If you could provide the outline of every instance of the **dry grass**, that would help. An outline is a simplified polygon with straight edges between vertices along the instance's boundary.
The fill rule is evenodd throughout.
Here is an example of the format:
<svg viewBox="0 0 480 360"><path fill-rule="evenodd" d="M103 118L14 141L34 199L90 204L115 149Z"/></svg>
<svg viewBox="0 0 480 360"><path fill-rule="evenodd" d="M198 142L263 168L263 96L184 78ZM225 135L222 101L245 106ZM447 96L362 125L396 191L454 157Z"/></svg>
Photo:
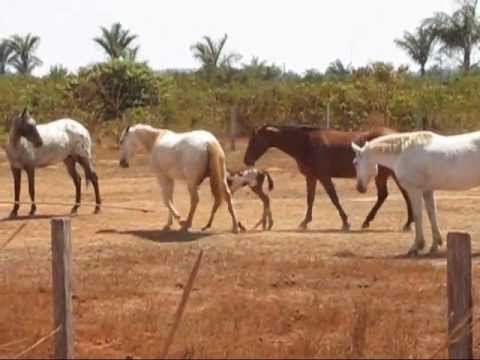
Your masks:
<svg viewBox="0 0 480 360"><path fill-rule="evenodd" d="M104 151L97 161L105 202L145 208L158 208L157 212L145 215L111 209L98 216L89 215L93 209L82 208L81 215L73 219L75 352L82 357L104 356L122 358L128 355L145 358L159 356L171 329L174 316L193 264L200 250L204 251L202 264L169 354L174 357L200 358L207 357L267 357L271 358L328 357L356 358L365 357L428 357L443 345L446 338L446 317L445 258L421 258L414 260L397 257L409 247L412 235L398 232L405 215L403 205L392 185L390 197L369 232L338 233L340 222L323 193L319 191L311 231L304 233L293 231L304 214L304 183L288 158L271 153L260 164L270 169L276 181L276 189L272 194L276 224L273 233L254 232L238 236L229 234L230 223L226 211L220 211L212 233L193 232L188 236L158 231L167 217L162 207L155 205L159 198L155 179L149 175L145 159L139 159L136 170L125 172L116 167L116 154ZM0 252L0 357L6 358L19 353L52 330L49 230L49 219L40 218L33 221ZM480 228L474 211L479 190L471 190L463 199L446 199L439 202L442 229L458 228L471 232L474 252L480 248L475 234ZM37 177L39 201L72 201L73 189L63 169L43 169ZM373 201L355 194L352 182L338 181L337 185L341 199L355 226L360 224ZM251 225L260 217L261 206L252 195L242 193L237 197L237 208L242 219ZM197 229L207 219L211 203L207 187L202 187L202 201L194 224ZM9 185L0 189L0 199L11 198L10 179L6 165L0 161L0 181ZM0 245L19 227L20 222L1 222ZM27 355L41 357L53 353L51 341L46 341ZM178 185L176 200L183 214L188 206L187 196ZM59 214L69 209L41 206L40 214ZM232 167L238 167L242 156L239 152L230 157ZM474 282L479 278L477 256L474 260ZM53 195L48 194L51 187L63 190ZM0 212L7 214L8 208L0 207ZM92 194L88 193L86 199L91 202Z"/></svg>

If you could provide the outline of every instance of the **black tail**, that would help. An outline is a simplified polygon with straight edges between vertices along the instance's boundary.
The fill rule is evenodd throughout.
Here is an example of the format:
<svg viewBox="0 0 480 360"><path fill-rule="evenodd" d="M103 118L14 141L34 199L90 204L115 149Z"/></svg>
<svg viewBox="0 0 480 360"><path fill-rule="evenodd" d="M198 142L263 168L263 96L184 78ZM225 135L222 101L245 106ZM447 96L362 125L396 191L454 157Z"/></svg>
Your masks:
<svg viewBox="0 0 480 360"><path fill-rule="evenodd" d="M274 189L274 183L272 178L270 174L265 170L263 170L262 173L267 177L268 185L268 190L271 191Z"/></svg>

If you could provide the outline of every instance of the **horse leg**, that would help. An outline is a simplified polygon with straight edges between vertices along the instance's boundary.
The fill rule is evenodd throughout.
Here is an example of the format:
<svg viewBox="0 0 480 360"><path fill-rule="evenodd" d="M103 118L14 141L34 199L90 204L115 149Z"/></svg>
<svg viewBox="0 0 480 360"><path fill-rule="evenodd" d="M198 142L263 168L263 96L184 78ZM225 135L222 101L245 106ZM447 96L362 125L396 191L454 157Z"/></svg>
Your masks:
<svg viewBox="0 0 480 360"><path fill-rule="evenodd" d="M14 218L18 216L18 212L20 205L21 180L21 169L11 167L11 171L14 179L14 204L13 208L10 213L10 218Z"/></svg>
<svg viewBox="0 0 480 360"><path fill-rule="evenodd" d="M99 213L101 209L101 198L100 194L98 181L98 177L95 171L91 162L89 158L80 157L78 160L80 164L84 170L87 181L91 182L94 188L96 205L94 211L95 215Z"/></svg>
<svg viewBox="0 0 480 360"><path fill-rule="evenodd" d="M220 199L216 197L214 199L214 203L212 207L211 213L209 219L207 223L202 229L202 231L204 231L210 228L211 228L215 214L219 207L221 203L221 199Z"/></svg>
<svg viewBox="0 0 480 360"><path fill-rule="evenodd" d="M431 224L433 240L431 249L429 253L437 253L438 247L442 245L443 241L441 235L437 222L436 205L433 191L426 191L423 193L423 197L428 216Z"/></svg>
<svg viewBox="0 0 480 360"><path fill-rule="evenodd" d="M255 229L256 228L261 224L262 225L262 229L265 231L267 227L267 221L268 223L268 229L270 230L273 225L273 221L271 217L270 204L270 200L267 194L263 191L262 187L257 185L251 188L254 193L260 198L263 204L263 212L262 217L259 222L255 225Z"/></svg>
<svg viewBox="0 0 480 360"><path fill-rule="evenodd" d="M347 231L350 230L350 225L348 219L348 217L344 211L341 205L331 178L328 178L324 177L326 178L321 178L319 179L321 183L326 191L332 202L336 208L341 218L343 223L342 228L343 231Z"/></svg>
<svg viewBox="0 0 480 360"><path fill-rule="evenodd" d="M377 200L375 204L369 213L362 225L363 229L369 228L370 222L373 221L378 211L388 196L387 178L384 174L380 174L375 178L375 182L377 190Z"/></svg>
<svg viewBox="0 0 480 360"><path fill-rule="evenodd" d="M304 219L299 226L300 231L301 230L306 230L308 225L312 220L312 213L313 203L315 198L316 184L317 179L315 177L311 176L306 176L306 180L307 200L307 209L306 214Z"/></svg>
<svg viewBox="0 0 480 360"><path fill-rule="evenodd" d="M28 183L29 193L31 201L31 207L30 211L29 216L33 216L34 215L36 211L35 194L35 172L34 168L26 168L26 171L28 179Z"/></svg>
<svg viewBox="0 0 480 360"><path fill-rule="evenodd" d="M174 205L173 201L174 181L162 175L158 175L158 181L161 187L164 203L168 210L168 218L167 223L164 227L163 230L170 230L173 223L173 217L180 223L180 216Z"/></svg>
<svg viewBox="0 0 480 360"><path fill-rule="evenodd" d="M194 215L199 202L198 187L196 184L189 184L188 187L189 192L190 196L190 210L186 220L180 222L182 231L186 231L191 228L193 220Z"/></svg>
<svg viewBox="0 0 480 360"><path fill-rule="evenodd" d="M70 156L63 161L66 166L68 173L72 179L75 187L76 194L75 199L75 203L71 210L71 215L76 215L80 206L81 200L81 178L76 169L76 162L74 158Z"/></svg>
<svg viewBox="0 0 480 360"><path fill-rule="evenodd" d="M411 225L411 224L414 220L413 218L412 207L410 199L407 192L405 190L400 184L398 181L397 177L393 173L393 178L399 189L405 201L407 208L407 220L403 228L403 231L410 231Z"/></svg>
<svg viewBox="0 0 480 360"><path fill-rule="evenodd" d="M225 200L227 203L228 210L231 216L232 220L232 232L234 233L238 233L239 231L239 223L237 215L235 210L233 206L233 202L232 195L227 183L226 178L224 181L224 192Z"/></svg>
<svg viewBox="0 0 480 360"><path fill-rule="evenodd" d="M413 216L415 224L415 238L414 243L407 253L410 256L416 256L420 250L424 249L425 243L422 225L422 204L423 206L422 192L415 188L406 188L412 207Z"/></svg>

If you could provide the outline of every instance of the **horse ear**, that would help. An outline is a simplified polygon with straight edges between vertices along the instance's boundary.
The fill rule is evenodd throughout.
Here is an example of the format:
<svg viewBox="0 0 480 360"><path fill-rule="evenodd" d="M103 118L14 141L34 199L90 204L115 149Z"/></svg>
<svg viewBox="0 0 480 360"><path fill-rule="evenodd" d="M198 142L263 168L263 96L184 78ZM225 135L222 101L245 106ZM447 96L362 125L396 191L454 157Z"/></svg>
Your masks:
<svg viewBox="0 0 480 360"><path fill-rule="evenodd" d="M362 152L362 148L355 143L353 141L351 144L352 148L356 154L360 154Z"/></svg>
<svg viewBox="0 0 480 360"><path fill-rule="evenodd" d="M21 113L21 118L23 119L27 117L28 117L28 110L26 106L23 110L22 115Z"/></svg>

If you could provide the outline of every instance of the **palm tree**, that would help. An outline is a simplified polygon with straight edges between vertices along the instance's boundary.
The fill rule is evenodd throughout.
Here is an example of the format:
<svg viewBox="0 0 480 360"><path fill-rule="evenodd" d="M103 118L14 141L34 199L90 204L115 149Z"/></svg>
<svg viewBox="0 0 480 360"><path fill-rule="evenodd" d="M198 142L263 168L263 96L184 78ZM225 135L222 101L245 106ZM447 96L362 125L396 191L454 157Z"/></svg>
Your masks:
<svg viewBox="0 0 480 360"><path fill-rule="evenodd" d="M17 71L19 74L26 75L30 75L35 68L42 65L42 61L34 54L38 48L40 42L40 38L31 34L27 34L27 35L23 37L17 34L11 37L9 43L13 54L9 62Z"/></svg>
<svg viewBox="0 0 480 360"><path fill-rule="evenodd" d="M11 46L9 40L2 40L0 43L0 75L5 74L7 70L7 66L9 65L13 51Z"/></svg>
<svg viewBox="0 0 480 360"><path fill-rule="evenodd" d="M59 79L61 79L67 76L68 74L68 69L64 66L60 64L55 65L51 66L48 74L48 78Z"/></svg>
<svg viewBox="0 0 480 360"><path fill-rule="evenodd" d="M462 67L465 72L469 72L472 66L471 59L473 49L480 41L480 22L476 15L476 11L478 0L462 0L460 8L451 15L441 12L436 14L431 18L426 19L423 24L431 28L435 36L439 39L442 44L442 51L449 53L456 52L461 52L463 56L462 63Z"/></svg>
<svg viewBox="0 0 480 360"><path fill-rule="evenodd" d="M120 23L114 23L110 29L101 26L102 35L93 39L98 45L100 45L110 59L117 59L121 58L131 60L135 60L138 52L139 46L134 48L130 48L131 43L139 36L130 33L129 29L124 29Z"/></svg>
<svg viewBox="0 0 480 360"><path fill-rule="evenodd" d="M222 38L216 41L208 36L204 36L202 41L196 43L191 46L191 50L195 59L196 59L200 62L203 69L206 73L208 78L221 67L229 68L242 57L238 54L233 52L224 55L223 52L228 37L226 33Z"/></svg>
<svg viewBox="0 0 480 360"><path fill-rule="evenodd" d="M424 76L426 71L425 67L432 54L436 38L436 37L431 28L422 27L418 27L414 33L406 32L404 33L403 38L395 40L395 44L406 52L411 59L420 66L420 72L421 76Z"/></svg>
<svg viewBox="0 0 480 360"><path fill-rule="evenodd" d="M351 75L353 70L351 65L344 65L340 58L329 64L325 72L326 77L327 76L340 77L344 77L350 75Z"/></svg>

